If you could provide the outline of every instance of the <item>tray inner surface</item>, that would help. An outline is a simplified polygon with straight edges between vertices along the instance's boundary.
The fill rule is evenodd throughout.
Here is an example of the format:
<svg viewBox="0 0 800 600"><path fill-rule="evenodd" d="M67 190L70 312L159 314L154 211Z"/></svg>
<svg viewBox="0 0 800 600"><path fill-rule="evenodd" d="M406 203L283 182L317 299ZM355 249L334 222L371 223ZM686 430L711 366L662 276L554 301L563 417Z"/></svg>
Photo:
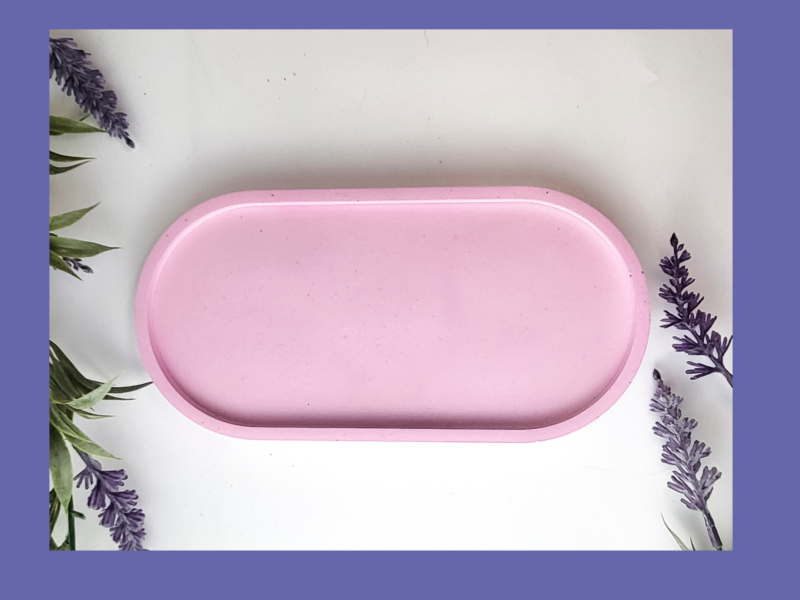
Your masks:
<svg viewBox="0 0 800 600"><path fill-rule="evenodd" d="M194 406L218 420L254 427L316 427L530 429L558 423L586 409L614 382L628 355L634 328L633 295L629 272L617 252L596 228L561 208L536 202L477 202L239 205L212 214L189 227L162 258L150 296L148 326L157 361L172 385Z"/></svg>

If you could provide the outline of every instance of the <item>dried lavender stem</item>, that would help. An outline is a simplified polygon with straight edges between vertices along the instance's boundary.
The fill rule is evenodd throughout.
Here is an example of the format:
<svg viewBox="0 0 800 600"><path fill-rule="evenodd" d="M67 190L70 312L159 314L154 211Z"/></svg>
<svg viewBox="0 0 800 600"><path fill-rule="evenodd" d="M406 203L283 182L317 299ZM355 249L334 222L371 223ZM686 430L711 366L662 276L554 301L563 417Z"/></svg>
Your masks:
<svg viewBox="0 0 800 600"><path fill-rule="evenodd" d="M703 515L707 531L712 544L715 550L720 551L724 549L714 521L709 511L706 509Z"/></svg>
<svg viewBox="0 0 800 600"><path fill-rule="evenodd" d="M715 522L706 502L702 501L698 510L701 512L709 538L715 550L723 550L721 539L716 528ZM694 490L701 490L701 484L694 472L691 477ZM690 461L689 453L687 449L683 449L683 459L687 465Z"/></svg>
<svg viewBox="0 0 800 600"><path fill-rule="evenodd" d="M720 374L722 374L731 387L733 387L733 377L731 372L726 368L722 362L710 354L706 354L706 358L710 360ZM703 340L692 328L690 331L693 336L698 343L698 344L702 344Z"/></svg>
<svg viewBox="0 0 800 600"><path fill-rule="evenodd" d="M675 314L665 310L666 317L662 320L663 328L674 327L679 330L689 332L681 337L674 337L677 343L673 344L674 350L694 356L705 356L712 364L687 361L692 368L686 371L694 379L717 373L721 374L732 388L733 379L731 371L724 366L724 356L732 341L732 336L723 338L715 331L711 329L717 318L698 309L704 298L694 292L685 291L694 283L685 264L691 257L674 233L669 240L673 250L673 256L663 258L660 264L662 271L669 276L669 283L660 287L659 296L677 307Z"/></svg>
<svg viewBox="0 0 800 600"><path fill-rule="evenodd" d="M724 366L722 362L715 359L711 359L720 372L725 378L731 387L733 387L733 377L731 372Z"/></svg>
<svg viewBox="0 0 800 600"><path fill-rule="evenodd" d="M710 352L704 352L705 355L725 378L731 387L733 378L732 374L724 365L721 360L719 360ZM686 325L689 332L691 333L698 345L705 347L704 340L687 321L688 320L684 317L683 321ZM679 281L676 287L679 298L687 286L682 286ZM677 248L677 244L673 244L673 256L677 264L679 257Z"/></svg>
<svg viewBox="0 0 800 600"><path fill-rule="evenodd" d="M692 431L697 425L696 420L683 417L680 405L684 399L672 392L662 379L658 371L654 369L653 376L657 383L657 388L650 404L651 411L658 413L659 418L653 429L654 433L666 440L663 445L662 462L675 468L670 481L666 485L683 496L681 502L689 508L702 514L709 538L715 550L722 550L722 543L709 509L707 502L713 490L713 484L721 477L721 473L715 468L704 467L699 476L702 460L711 454L711 449L703 443L692 439Z"/></svg>

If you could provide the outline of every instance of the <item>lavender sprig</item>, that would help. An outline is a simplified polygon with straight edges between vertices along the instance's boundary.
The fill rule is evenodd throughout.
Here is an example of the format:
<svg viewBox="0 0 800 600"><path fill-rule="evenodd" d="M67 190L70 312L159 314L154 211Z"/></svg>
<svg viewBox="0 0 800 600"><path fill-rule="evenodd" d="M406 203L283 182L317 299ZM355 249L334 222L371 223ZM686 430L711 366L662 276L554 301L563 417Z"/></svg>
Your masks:
<svg viewBox="0 0 800 600"><path fill-rule="evenodd" d="M100 71L91 68L91 63L88 59L89 54L78 48L73 38L50 38L50 77L55 76L55 80L68 96L72 95L79 106L86 112L90 113L111 136L125 140L129 147L134 148L134 143L127 133L128 125L126 113L117 112L117 96L113 91L104 89L106 81Z"/></svg>
<svg viewBox="0 0 800 600"><path fill-rule="evenodd" d="M675 313L665 311L666 317L662 320L663 328L674 327L679 330L688 332L688 335L672 338L678 342L672 345L675 350L694 356L704 356L710 360L711 365L690 361L686 362L694 368L686 370L693 380L715 373L721 373L732 387L732 374L723 364L725 354L729 348L733 337L722 338L717 332L710 329L718 318L697 309L704 298L694 292L685 291L695 280L689 276L688 268L683 264L692 258L690 253L684 249L684 244L679 244L677 236L673 233L670 240L674 256L663 258L660 263L661 270L669 277L669 283L662 286L659 291L659 296L677 307Z"/></svg>
<svg viewBox="0 0 800 600"><path fill-rule="evenodd" d="M711 449L703 443L696 440L692 443L691 432L697 425L696 420L683 417L679 406L684 399L673 393L663 381L658 371L654 369L653 376L657 383L657 388L650 404L651 411L658 413L660 419L653 428L655 434L667 440L663 445L662 462L675 467L667 487L685 496L681 500L689 509L699 511L703 516L709 537L715 550L722 550L722 544L713 519L708 507L707 502L713 490L713 485L722 475L714 466L710 470L706 465L698 478L702 459L710 455Z"/></svg>
<svg viewBox="0 0 800 600"><path fill-rule="evenodd" d="M90 494L88 502L89 507L100 511L101 525L110 529L114 542L118 543L121 550L144 550L142 543L145 536L144 521L145 515L141 509L135 508L138 496L134 490L119 490L127 476L123 470L106 471L101 469L100 463L81 451L76 451L87 467L75 477L78 488L83 484L87 490L91 485L95 486Z"/></svg>

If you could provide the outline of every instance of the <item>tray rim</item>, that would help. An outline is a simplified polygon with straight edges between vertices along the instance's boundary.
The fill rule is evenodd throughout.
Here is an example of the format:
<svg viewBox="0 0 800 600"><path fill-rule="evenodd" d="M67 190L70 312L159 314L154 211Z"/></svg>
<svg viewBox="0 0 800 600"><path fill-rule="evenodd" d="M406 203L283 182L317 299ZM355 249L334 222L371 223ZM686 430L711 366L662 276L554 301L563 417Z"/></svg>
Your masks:
<svg viewBox="0 0 800 600"><path fill-rule="evenodd" d="M271 440L494 442L532 442L557 438L586 426L610 409L627 389L640 368L648 342L651 318L648 287L643 269L632 247L616 226L604 215L586 203L565 193L545 187L484 187L355 188L349 189L253 190L228 193L205 201L179 216L157 240L147 257L140 276L135 299L135 328L141 358L156 387L177 410L194 422L210 430L236 438ZM594 228L617 252L630 273L634 312L633 323L634 330L627 358L614 381L592 405L559 423L535 429L439 429L340 427L278 427L241 425L221 420L199 409L180 392L162 369L151 340L148 319L150 295L162 266L172 249L198 224L220 213L243 205L360 204L470 202L512 202L516 201L550 205L570 213Z"/></svg>

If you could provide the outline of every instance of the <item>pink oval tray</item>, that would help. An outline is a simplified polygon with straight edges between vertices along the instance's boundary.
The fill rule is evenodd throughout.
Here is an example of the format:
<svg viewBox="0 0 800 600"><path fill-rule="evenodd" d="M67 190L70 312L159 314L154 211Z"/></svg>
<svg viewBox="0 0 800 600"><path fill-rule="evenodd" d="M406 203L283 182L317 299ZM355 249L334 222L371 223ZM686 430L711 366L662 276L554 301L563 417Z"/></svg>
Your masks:
<svg viewBox="0 0 800 600"><path fill-rule="evenodd" d="M563 435L594 421L620 397L637 371L646 346L650 317L646 279L631 246L608 220L583 202L562 193L539 188L421 188L357 190L253 191L230 194L207 201L179 218L159 239L144 266L137 293L136 330L143 361L158 388L179 411L202 426L230 436L261 439L453 441L537 441Z"/></svg>

